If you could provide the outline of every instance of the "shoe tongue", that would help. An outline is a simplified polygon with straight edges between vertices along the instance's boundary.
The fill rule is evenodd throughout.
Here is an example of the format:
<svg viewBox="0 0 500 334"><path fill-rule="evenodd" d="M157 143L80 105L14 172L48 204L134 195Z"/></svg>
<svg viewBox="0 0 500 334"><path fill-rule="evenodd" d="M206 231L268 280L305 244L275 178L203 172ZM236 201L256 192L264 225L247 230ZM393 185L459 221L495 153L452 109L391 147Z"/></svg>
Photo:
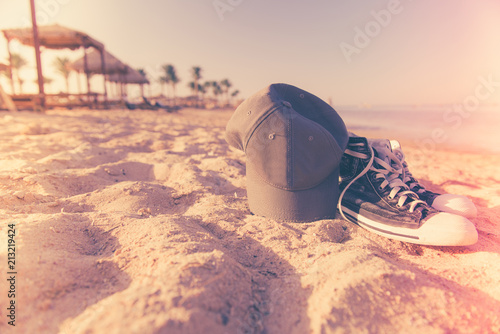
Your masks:
<svg viewBox="0 0 500 334"><path fill-rule="evenodd" d="M396 140L390 140L390 144L392 151L400 161L404 158L404 155L402 151L401 144Z"/></svg>
<svg viewBox="0 0 500 334"><path fill-rule="evenodd" d="M375 149L377 157L382 160L389 164L391 164L391 160L388 155L389 152L392 152L391 145L390 141L386 139L369 139L368 141L371 146Z"/></svg>

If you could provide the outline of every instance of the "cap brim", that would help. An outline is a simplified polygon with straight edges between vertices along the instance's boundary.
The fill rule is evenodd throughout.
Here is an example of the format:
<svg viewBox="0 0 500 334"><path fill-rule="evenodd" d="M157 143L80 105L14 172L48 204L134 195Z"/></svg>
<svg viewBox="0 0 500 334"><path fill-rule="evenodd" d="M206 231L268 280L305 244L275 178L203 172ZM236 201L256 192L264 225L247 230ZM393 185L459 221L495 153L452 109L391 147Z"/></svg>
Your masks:
<svg viewBox="0 0 500 334"><path fill-rule="evenodd" d="M304 222L335 218L336 210L339 194L339 170L335 169L326 179L316 186L305 190L291 191L283 190L270 185L264 181L253 169L251 164L247 164L247 193L250 209L252 213L279 221Z"/></svg>

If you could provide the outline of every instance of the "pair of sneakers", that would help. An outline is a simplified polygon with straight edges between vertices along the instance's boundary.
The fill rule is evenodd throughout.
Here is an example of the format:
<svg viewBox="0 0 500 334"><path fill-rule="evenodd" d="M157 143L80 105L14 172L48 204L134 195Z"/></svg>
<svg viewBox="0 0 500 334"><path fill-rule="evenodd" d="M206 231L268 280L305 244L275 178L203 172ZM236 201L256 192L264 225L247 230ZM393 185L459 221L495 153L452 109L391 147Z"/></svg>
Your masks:
<svg viewBox="0 0 500 334"><path fill-rule="evenodd" d="M340 168L340 187L339 210L344 219L351 221L370 231L389 238L417 244L440 246L458 246L471 245L477 242L478 235L475 227L467 218L474 217L477 213L476 207L469 199L463 196L447 194L440 195L425 189L410 173L401 146L398 141L382 139L373 140L351 134L347 148L342 158Z"/></svg>

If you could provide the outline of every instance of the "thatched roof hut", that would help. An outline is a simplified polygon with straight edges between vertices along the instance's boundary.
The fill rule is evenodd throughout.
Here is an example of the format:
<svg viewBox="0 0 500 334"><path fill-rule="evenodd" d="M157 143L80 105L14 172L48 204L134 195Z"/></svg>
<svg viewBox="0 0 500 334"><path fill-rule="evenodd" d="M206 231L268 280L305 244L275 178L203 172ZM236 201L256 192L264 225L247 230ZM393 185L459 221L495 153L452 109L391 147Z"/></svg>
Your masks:
<svg viewBox="0 0 500 334"><path fill-rule="evenodd" d="M114 56L108 52L104 50L104 58L106 65L106 74L123 73L127 71L128 66L119 60ZM104 74L101 66L101 53L95 50L92 50L86 54L87 60L87 65L89 73L96 74ZM85 56L70 63L70 67L74 70L80 72L85 72Z"/></svg>
<svg viewBox="0 0 500 334"><path fill-rule="evenodd" d="M38 26L38 32L40 43L40 45L50 49L69 49L74 50L83 47L93 47L99 50L104 50L104 45L86 34L57 24L52 25L42 26ZM19 28L7 29L1 30L8 41L15 39L19 40L24 45L34 46L33 31L31 27L27 28Z"/></svg>
<svg viewBox="0 0 500 334"><path fill-rule="evenodd" d="M113 82L119 82L127 84L150 84L149 80L136 70L127 65L126 64L126 68L125 72L112 74L108 76L108 81Z"/></svg>
<svg viewBox="0 0 500 334"><path fill-rule="evenodd" d="M103 44L86 34L54 23L53 25L39 26L35 31L38 38L38 45L50 49L68 49L75 50L80 48L84 48L84 58L88 58L86 49L90 47L97 51L100 56L100 60L99 65L101 69L101 73L107 73L105 57L104 58L105 48ZM19 28L7 29L1 30L7 40L7 46L10 60L11 55L10 48L10 41L17 40L25 45L33 46L37 49L35 45L34 30L30 26L29 28ZM90 74L86 65L87 61L84 59L84 71L87 76L87 93L90 102L90 83L89 78ZM43 87L41 64L37 58L37 68L39 80L39 86ZM106 84L104 81L104 98L106 104L107 102L107 91ZM14 86L12 76L11 81L12 91ZM40 88L40 93L43 93L43 88ZM37 57L39 57L38 51L36 50Z"/></svg>
<svg viewBox="0 0 500 334"><path fill-rule="evenodd" d="M120 89L121 91L120 96L126 95L126 89L123 85L132 84L138 84L140 85L149 84L148 80L136 70L124 63L108 52L104 50L104 56L106 64L106 71L105 75L106 81L120 84ZM87 59L87 67L90 74L103 74L102 68L100 66L100 53L94 50L93 50L86 55ZM71 63L70 66L73 70L80 72L84 71L85 67L85 58L83 57Z"/></svg>

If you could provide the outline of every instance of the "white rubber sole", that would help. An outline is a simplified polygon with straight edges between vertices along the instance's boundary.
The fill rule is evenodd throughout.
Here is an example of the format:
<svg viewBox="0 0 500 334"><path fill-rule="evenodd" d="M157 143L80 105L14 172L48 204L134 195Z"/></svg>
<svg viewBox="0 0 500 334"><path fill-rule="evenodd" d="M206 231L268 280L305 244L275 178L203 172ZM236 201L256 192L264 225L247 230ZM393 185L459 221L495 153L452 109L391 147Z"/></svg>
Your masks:
<svg viewBox="0 0 500 334"><path fill-rule="evenodd" d="M477 216L477 209L473 202L468 198L464 196L451 194L442 194L435 198L432 204L434 208L440 211L454 214L469 218L473 218Z"/></svg>
<svg viewBox="0 0 500 334"><path fill-rule="evenodd" d="M478 236L475 226L465 217L443 212L441 212L427 220L419 229L411 229L386 225L372 220L354 212L342 205L343 212L362 227L376 234L392 239L416 244L438 246L466 246L476 244Z"/></svg>

